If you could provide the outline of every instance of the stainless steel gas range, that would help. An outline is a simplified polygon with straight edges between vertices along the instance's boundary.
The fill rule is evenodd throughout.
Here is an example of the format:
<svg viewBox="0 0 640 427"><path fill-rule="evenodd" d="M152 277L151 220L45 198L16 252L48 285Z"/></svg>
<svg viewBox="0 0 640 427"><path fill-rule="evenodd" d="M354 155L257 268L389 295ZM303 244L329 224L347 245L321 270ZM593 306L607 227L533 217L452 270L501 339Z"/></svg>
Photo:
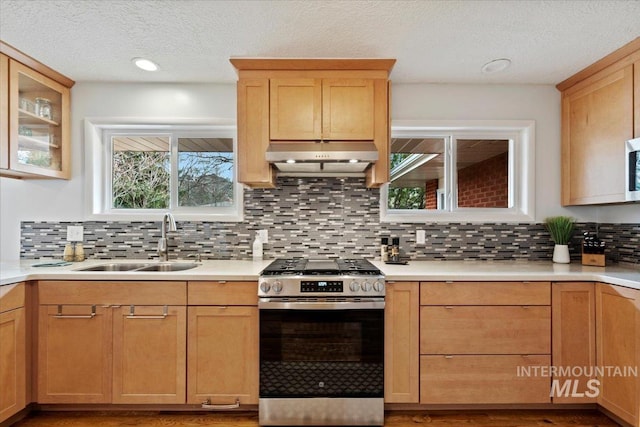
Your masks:
<svg viewBox="0 0 640 427"><path fill-rule="evenodd" d="M312 260L298 259L277 259L262 272L259 281L260 337L260 378L259 425L384 425L384 312L385 280L380 271L365 259Z"/></svg>

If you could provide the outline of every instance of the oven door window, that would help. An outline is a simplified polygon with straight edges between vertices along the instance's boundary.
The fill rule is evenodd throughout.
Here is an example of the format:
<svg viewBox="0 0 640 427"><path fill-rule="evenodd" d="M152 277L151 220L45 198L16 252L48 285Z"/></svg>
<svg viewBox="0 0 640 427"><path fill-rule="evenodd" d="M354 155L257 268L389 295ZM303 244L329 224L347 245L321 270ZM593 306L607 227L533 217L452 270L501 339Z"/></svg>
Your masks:
<svg viewBox="0 0 640 427"><path fill-rule="evenodd" d="M382 397L384 393L384 310L260 310L260 397Z"/></svg>

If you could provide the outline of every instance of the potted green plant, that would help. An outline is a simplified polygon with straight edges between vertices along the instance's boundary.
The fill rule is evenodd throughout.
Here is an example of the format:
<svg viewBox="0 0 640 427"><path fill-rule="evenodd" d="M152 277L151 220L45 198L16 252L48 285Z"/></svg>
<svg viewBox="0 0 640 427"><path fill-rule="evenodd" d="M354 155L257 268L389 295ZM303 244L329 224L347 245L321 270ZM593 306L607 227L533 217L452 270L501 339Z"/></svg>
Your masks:
<svg viewBox="0 0 640 427"><path fill-rule="evenodd" d="M564 216L547 217L544 222L546 228L549 232L555 244L553 255L553 262L558 263L569 263L570 259L568 247L568 244L573 235L575 227L575 223L573 218Z"/></svg>

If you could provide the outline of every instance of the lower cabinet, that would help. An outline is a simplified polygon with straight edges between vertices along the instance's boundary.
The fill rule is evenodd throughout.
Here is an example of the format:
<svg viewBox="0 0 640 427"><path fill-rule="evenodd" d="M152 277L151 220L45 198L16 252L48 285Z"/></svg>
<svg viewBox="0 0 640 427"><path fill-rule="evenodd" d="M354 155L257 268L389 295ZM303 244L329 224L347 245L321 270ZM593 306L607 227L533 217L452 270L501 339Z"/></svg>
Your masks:
<svg viewBox="0 0 640 427"><path fill-rule="evenodd" d="M549 377L536 375L535 367L550 366L550 356L546 355L423 355L420 359L420 395L422 403L437 404L494 404L549 403Z"/></svg>
<svg viewBox="0 0 640 427"><path fill-rule="evenodd" d="M551 291L549 282L420 282L420 404L502 404L549 403L550 378L541 371L551 364Z"/></svg>
<svg viewBox="0 0 640 427"><path fill-rule="evenodd" d="M166 403L185 404L186 357L186 282L53 282L47 281L39 283L38 355L38 403Z"/></svg>
<svg viewBox="0 0 640 427"><path fill-rule="evenodd" d="M604 374L598 377L600 384L598 403L607 410L634 426L640 426L640 378L637 373L640 368L640 291L622 287L598 283L596 287L596 334L598 365L605 369ZM617 372L612 368L619 368Z"/></svg>
<svg viewBox="0 0 640 427"><path fill-rule="evenodd" d="M41 305L39 310L38 343L38 403L110 403L112 386L112 359L113 355L112 312L111 308L92 305Z"/></svg>
<svg viewBox="0 0 640 427"><path fill-rule="evenodd" d="M389 403L419 403L419 282L391 282L386 285L385 306L385 391L384 402Z"/></svg>
<svg viewBox="0 0 640 427"><path fill-rule="evenodd" d="M25 283L0 287L0 423L25 408L26 404L26 350Z"/></svg>
<svg viewBox="0 0 640 427"><path fill-rule="evenodd" d="M136 306L115 309L113 315L113 380L112 403L184 403L186 387L186 306Z"/></svg>
<svg viewBox="0 0 640 427"><path fill-rule="evenodd" d="M188 283L188 342L187 403L191 404L228 405L237 403L242 404L258 404L259 358L259 330L256 282L215 282L199 281Z"/></svg>
<svg viewBox="0 0 640 427"><path fill-rule="evenodd" d="M597 392L593 391L595 377L589 368L597 366L596 357L596 333L595 286L593 282L552 283L552 363L554 367L564 369L564 372L558 372L552 379L552 385L551 392L553 403L595 403Z"/></svg>

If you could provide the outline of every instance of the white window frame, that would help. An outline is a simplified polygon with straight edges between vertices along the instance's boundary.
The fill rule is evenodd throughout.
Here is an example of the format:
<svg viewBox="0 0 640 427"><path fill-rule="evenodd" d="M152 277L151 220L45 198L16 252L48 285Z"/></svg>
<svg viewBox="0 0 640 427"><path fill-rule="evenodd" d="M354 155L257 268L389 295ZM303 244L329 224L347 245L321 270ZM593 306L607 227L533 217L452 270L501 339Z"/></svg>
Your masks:
<svg viewBox="0 0 640 427"><path fill-rule="evenodd" d="M472 222L516 222L535 223L535 122L531 120L510 120L488 121L481 120L463 121L430 121L408 120L393 122L391 128L391 138L415 138L436 137L445 139L445 188L446 210L436 210L388 209L388 184L383 185L380 190L380 220L385 223ZM457 182L456 160L456 140L461 139L509 139L509 206L505 208L460 208L456 207L457 199L456 186L452 184Z"/></svg>
<svg viewBox="0 0 640 427"><path fill-rule="evenodd" d="M181 119L142 119L120 118L88 118L84 120L85 134L85 218L98 220L151 221L161 220L165 212L171 212L177 220L196 221L239 222L243 221L243 186L237 182L237 132L235 122L227 120L198 121ZM109 136L123 133L153 135L165 135L170 132L176 137L186 137L207 134L213 137L233 139L234 161L234 202L232 206L224 207L185 207L177 206L164 209L115 209L110 206L112 147L104 141L110 140ZM176 158L178 153L177 144L172 144L171 149L172 158ZM177 163L173 161L171 174L177 173ZM177 196L172 188L172 200Z"/></svg>

